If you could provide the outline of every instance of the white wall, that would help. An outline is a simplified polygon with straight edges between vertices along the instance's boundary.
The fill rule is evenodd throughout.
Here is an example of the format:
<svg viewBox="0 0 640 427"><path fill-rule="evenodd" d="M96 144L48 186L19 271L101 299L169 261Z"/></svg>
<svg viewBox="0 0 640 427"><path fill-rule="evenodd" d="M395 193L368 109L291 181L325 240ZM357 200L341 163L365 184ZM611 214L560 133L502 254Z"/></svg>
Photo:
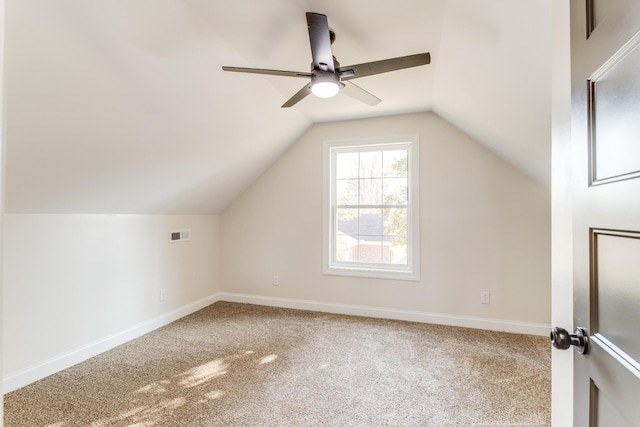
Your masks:
<svg viewBox="0 0 640 427"><path fill-rule="evenodd" d="M193 216L4 214L4 293L3 316L4 358L3 375L6 388L12 389L71 365L213 302L212 298L218 291L218 260L219 222L217 216ZM170 230L191 229L191 241L169 243ZM167 289L167 300L160 301L160 289Z"/></svg>
<svg viewBox="0 0 640 427"><path fill-rule="evenodd" d="M553 2L553 60L552 113L553 133L552 156L552 292L552 324L573 331L573 292L571 175L571 88L570 65L570 37L569 2L565 0ZM574 351L563 351L553 350L552 355L552 425L560 427L573 425L573 363Z"/></svg>
<svg viewBox="0 0 640 427"><path fill-rule="evenodd" d="M498 319L506 325L528 324L534 326L533 331L547 334L550 317L550 195L547 190L432 113L422 113L400 116L318 124L314 126L258 180L221 215L221 285L224 292L232 293L240 301L243 296L261 296L256 301L278 302L279 298L385 309L398 312L438 313L445 314L443 324L465 316L468 324L480 319ZM322 274L322 196L323 191L322 144L324 140L376 137L401 134L420 134L421 282L329 276ZM491 291L491 305L480 305L480 291ZM272 275L279 275L279 286L271 286Z"/></svg>

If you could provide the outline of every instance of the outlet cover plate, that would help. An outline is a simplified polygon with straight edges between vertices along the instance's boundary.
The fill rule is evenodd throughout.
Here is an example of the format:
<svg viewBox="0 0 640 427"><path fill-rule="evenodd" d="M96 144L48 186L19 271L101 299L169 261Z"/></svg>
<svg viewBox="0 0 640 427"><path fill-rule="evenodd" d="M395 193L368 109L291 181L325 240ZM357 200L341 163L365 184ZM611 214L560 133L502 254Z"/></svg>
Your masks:
<svg viewBox="0 0 640 427"><path fill-rule="evenodd" d="M490 304L490 293L485 291L482 291L480 296L480 300L481 304Z"/></svg>

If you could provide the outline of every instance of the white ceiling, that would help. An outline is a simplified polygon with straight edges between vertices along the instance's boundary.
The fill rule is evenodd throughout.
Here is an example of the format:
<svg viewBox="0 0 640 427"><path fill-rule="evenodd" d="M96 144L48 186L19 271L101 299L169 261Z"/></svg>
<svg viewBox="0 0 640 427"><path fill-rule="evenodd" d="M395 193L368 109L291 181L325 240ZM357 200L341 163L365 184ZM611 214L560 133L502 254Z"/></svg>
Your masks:
<svg viewBox="0 0 640 427"><path fill-rule="evenodd" d="M99 1L73 0L8 0L6 13L5 100L6 121L6 211L13 212L82 213L175 213L208 214L220 212L314 123L420 111L434 111L544 185L550 182L551 0L401 0L391 1L251 0L121 0ZM343 66L428 51L433 55L431 65L358 79L355 83L384 100L373 108L343 95L330 99L306 98L291 109L279 107L306 83L302 79L222 72L221 65L308 71L311 59L304 12L326 13L337 38L332 50Z"/></svg>

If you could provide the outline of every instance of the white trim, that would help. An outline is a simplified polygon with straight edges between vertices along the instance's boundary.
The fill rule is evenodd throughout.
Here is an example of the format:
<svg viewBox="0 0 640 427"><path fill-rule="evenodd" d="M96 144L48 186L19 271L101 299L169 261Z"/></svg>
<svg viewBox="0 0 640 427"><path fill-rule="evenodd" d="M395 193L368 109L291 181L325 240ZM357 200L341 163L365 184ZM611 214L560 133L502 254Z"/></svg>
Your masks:
<svg viewBox="0 0 640 427"><path fill-rule="evenodd" d="M253 304L275 307L306 310L337 314L341 314L425 323L497 331L531 335L549 336L550 325L476 317L393 309L365 306L321 302L264 296L232 293L219 293L219 301Z"/></svg>
<svg viewBox="0 0 640 427"><path fill-rule="evenodd" d="M3 393L7 393L20 388L93 357L155 330L219 301L219 294L214 294L161 315L123 331L116 333L60 355L41 362L21 370L3 375Z"/></svg>

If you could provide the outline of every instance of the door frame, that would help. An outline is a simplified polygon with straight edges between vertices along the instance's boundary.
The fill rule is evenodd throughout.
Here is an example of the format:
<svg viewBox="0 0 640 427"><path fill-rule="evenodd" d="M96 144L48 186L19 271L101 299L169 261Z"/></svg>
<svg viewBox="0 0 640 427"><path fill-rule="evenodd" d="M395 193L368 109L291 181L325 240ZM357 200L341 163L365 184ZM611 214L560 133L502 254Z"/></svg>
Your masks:
<svg viewBox="0 0 640 427"><path fill-rule="evenodd" d="M552 263L551 291L552 305L552 324L561 326L569 330L573 330L573 240L571 190L572 177L571 138L571 89L570 26L570 0L551 0L552 14L552 57L551 72L552 76L551 99L552 132L551 139L551 166L552 245L551 249ZM552 351L552 426L573 426L573 351Z"/></svg>

